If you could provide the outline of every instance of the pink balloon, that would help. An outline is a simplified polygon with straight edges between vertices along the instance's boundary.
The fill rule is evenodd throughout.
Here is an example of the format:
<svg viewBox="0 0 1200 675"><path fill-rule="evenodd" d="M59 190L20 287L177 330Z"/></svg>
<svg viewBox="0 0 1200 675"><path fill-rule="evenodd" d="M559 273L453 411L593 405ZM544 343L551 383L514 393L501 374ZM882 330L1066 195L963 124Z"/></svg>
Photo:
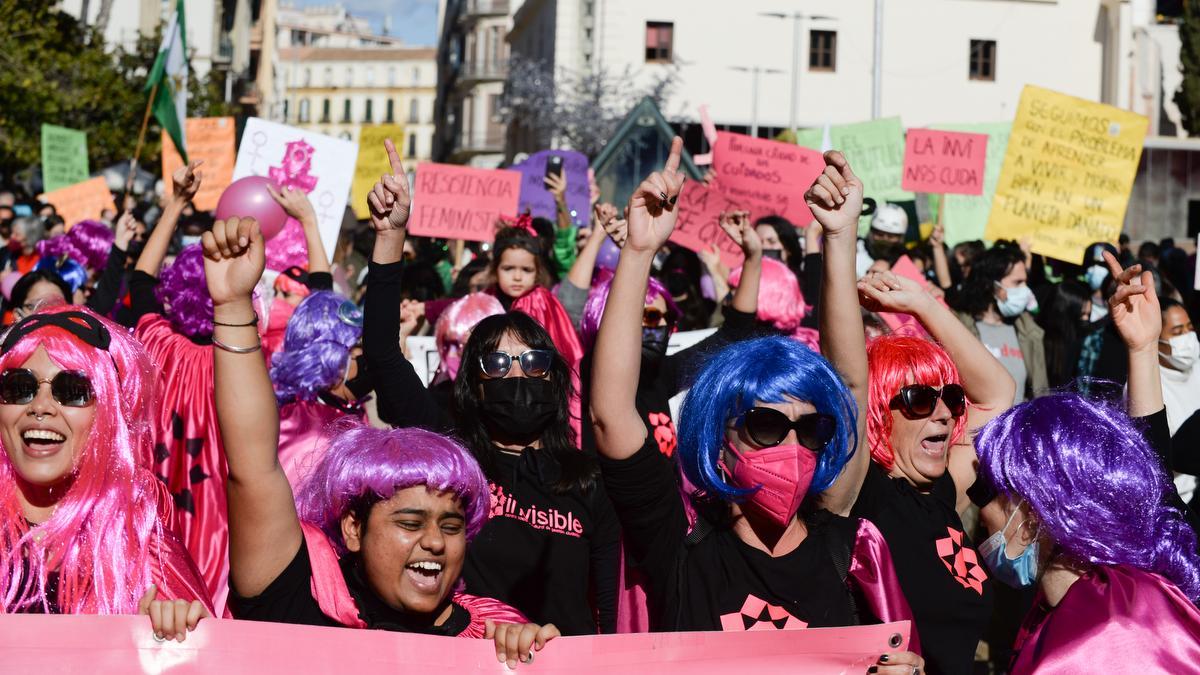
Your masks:
<svg viewBox="0 0 1200 675"><path fill-rule="evenodd" d="M620 256L620 248L613 242L611 238L606 237L600 248L597 258L596 267L615 270Z"/></svg>
<svg viewBox="0 0 1200 675"><path fill-rule="evenodd" d="M271 196L267 190L268 184L278 190L278 186L268 178L257 176L247 176L231 183L221 195L215 213L215 219L222 220L232 217L254 217L258 222L265 240L270 240L282 231L288 219L288 215Z"/></svg>

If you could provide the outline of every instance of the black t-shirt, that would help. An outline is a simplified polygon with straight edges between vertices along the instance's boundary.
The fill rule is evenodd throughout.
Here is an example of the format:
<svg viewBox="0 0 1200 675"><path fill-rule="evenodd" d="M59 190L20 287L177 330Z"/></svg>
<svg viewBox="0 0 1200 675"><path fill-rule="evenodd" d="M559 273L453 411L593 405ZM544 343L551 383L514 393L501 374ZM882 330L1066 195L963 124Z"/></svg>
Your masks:
<svg viewBox="0 0 1200 675"><path fill-rule="evenodd" d="M229 602L230 609L235 618L246 620L335 627L343 625L323 613L311 590L312 568L306 544L303 540L295 557L278 577L259 595L249 598L241 596L231 587ZM432 626L413 622L411 617L390 607L371 590L354 556L344 556L340 562L343 576L352 597L367 628L447 636L459 636L470 625L470 614L466 609L453 602L450 616L441 626Z"/></svg>
<svg viewBox="0 0 1200 675"><path fill-rule="evenodd" d="M835 567L831 551L836 545L833 539L847 528L834 526L846 519L826 513L809 520L809 536L793 551L777 558L746 544L728 527L715 526L712 532L695 543L686 543L688 523L672 464L659 450L650 436L640 450L626 461L601 458L602 474L622 526L629 557L646 577L651 626L655 630L738 630L843 626L857 624L850 590Z"/></svg>
<svg viewBox="0 0 1200 675"><path fill-rule="evenodd" d="M565 635L584 635L615 631L620 529L603 485L598 481L592 491L557 494L551 487L558 479L558 463L549 453L528 449L518 455L496 451L494 469L488 472L491 495L491 518L469 546L463 575L468 593L494 598L515 607L536 623L553 623Z"/></svg>
<svg viewBox="0 0 1200 675"><path fill-rule="evenodd" d="M930 493L921 493L904 478L892 478L878 465L871 462L851 515L869 520L877 526L890 548L896 573L913 613L923 655L930 673L970 673L977 645L988 624L993 602L990 579L973 544L965 533L956 508L956 488L949 471L934 482Z"/></svg>

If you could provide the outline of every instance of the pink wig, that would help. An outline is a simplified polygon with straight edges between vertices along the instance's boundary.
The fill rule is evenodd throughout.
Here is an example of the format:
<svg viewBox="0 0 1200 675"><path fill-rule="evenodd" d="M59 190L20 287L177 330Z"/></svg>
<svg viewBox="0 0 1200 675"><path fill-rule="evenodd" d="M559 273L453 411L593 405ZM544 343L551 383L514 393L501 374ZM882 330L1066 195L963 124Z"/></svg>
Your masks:
<svg viewBox="0 0 1200 675"><path fill-rule="evenodd" d="M486 317L505 313L503 307L495 296L480 292L467 295L452 303L440 316L435 327L435 339L440 362L435 380L439 381L445 379L453 380L457 376L460 354L476 324Z"/></svg>
<svg viewBox="0 0 1200 675"><path fill-rule="evenodd" d="M960 383L959 373L954 363L940 345L922 338L894 334L878 337L868 343L869 383L867 413L867 437L873 460L890 471L894 464L894 449L891 438L892 422L890 403L903 386L914 384L923 384L936 387L951 383ZM954 428L949 441L951 445L959 441L964 433L966 416L954 421Z"/></svg>
<svg viewBox="0 0 1200 675"><path fill-rule="evenodd" d="M285 271L277 275L273 284L273 289L277 292L285 292L302 297L306 297L310 294L311 290L306 284L293 278Z"/></svg>
<svg viewBox="0 0 1200 675"><path fill-rule="evenodd" d="M94 390L94 420L76 460L72 479L50 518L35 529L26 522L19 499L15 471L5 454L0 470L0 610L11 611L40 604L45 610L47 576L51 571L59 574L57 603L62 613L116 614L137 612L138 600L152 580L151 541L160 527L157 480L150 470L152 412L156 404L155 376L147 353L126 329L85 309L63 305L41 313L87 312L106 328L111 340L107 351L91 347L61 327L44 325L23 337L0 358L0 370L22 366L41 346L61 368L85 372Z"/></svg>
<svg viewBox="0 0 1200 675"><path fill-rule="evenodd" d="M67 233L38 242L37 247L38 252L42 257L57 258L65 255L94 272L103 270L106 265L109 253L115 237L113 230L103 222L92 220L83 220L73 226Z"/></svg>
<svg viewBox="0 0 1200 675"><path fill-rule="evenodd" d="M799 326L805 315L805 300L796 277L784 263L768 258L763 258L761 280L758 295L757 319L770 323L785 333L793 333ZM738 267L732 271L728 284L733 287L739 286L742 268Z"/></svg>

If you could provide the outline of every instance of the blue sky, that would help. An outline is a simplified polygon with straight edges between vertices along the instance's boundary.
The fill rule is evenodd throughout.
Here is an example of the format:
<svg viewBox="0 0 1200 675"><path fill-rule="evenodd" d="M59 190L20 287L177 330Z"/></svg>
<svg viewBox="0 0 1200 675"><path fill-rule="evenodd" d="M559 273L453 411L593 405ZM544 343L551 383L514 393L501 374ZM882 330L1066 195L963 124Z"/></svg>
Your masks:
<svg viewBox="0 0 1200 675"><path fill-rule="evenodd" d="M302 7L309 6L329 5L338 2L346 6L351 14L367 18L375 31L381 31L385 15L391 17L391 34L400 37L412 46L434 46L436 41L437 0L291 0L292 4Z"/></svg>

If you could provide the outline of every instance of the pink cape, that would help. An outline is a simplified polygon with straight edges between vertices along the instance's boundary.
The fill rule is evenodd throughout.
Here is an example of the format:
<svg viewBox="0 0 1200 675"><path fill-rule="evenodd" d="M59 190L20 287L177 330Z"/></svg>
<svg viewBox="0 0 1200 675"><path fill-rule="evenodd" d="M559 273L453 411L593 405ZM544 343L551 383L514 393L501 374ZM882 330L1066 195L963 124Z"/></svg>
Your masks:
<svg viewBox="0 0 1200 675"><path fill-rule="evenodd" d="M556 348L570 367L573 392L569 400L570 420L577 439L581 438L581 423L582 419L579 366L584 354L579 338L569 317L559 301L550 291L538 285L532 290L514 301L511 306L512 311L520 311L532 317L547 330Z"/></svg>
<svg viewBox="0 0 1200 675"><path fill-rule="evenodd" d="M280 409L280 429L278 451L279 461L294 491L312 467L316 465L324 455L331 437L329 430L331 425L338 420L349 416L333 407L320 402L296 401L284 404ZM357 418L365 421L365 415Z"/></svg>
<svg viewBox="0 0 1200 675"><path fill-rule="evenodd" d="M1011 673L1068 674L1094 672L1178 673L1195 672L1200 668L1200 612L1178 588L1160 575L1122 565L1118 566L1097 566L1074 583L1056 607L1047 610L1041 597L1027 616L1016 643L1017 654Z"/></svg>
<svg viewBox="0 0 1200 675"><path fill-rule="evenodd" d="M308 551L313 574L311 582L311 592L325 615L348 628L366 628L365 624L359 616L359 611L346 585L336 552L325 534L316 526L302 522L301 526ZM460 593L452 595L452 601L467 610L471 617L470 625L457 637L484 638L488 619L496 623L528 623L528 619L515 609L497 600Z"/></svg>
<svg viewBox="0 0 1200 675"><path fill-rule="evenodd" d="M160 373L158 414L153 427L155 449L154 472L165 482L174 502L174 529L202 574L218 616L224 615L228 591L228 536L225 486L227 469L215 408L212 346L198 345L173 329L169 321L157 314L142 316L135 330L135 337L143 344Z"/></svg>
<svg viewBox="0 0 1200 675"><path fill-rule="evenodd" d="M200 600L210 613L214 613L214 606L207 588L195 564L176 535L164 526L150 540L151 578L158 590L156 599L165 600Z"/></svg>

